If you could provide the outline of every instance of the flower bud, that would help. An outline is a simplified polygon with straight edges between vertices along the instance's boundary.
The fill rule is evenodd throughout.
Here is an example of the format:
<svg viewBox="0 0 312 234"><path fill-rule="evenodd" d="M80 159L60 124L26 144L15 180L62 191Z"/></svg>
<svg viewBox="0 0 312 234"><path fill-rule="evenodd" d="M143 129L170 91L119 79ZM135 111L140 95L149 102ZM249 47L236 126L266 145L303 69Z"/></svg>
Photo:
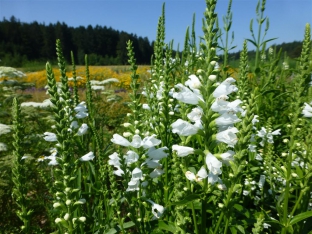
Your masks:
<svg viewBox="0 0 312 234"><path fill-rule="evenodd" d="M84 222L86 221L86 217L83 216L79 218L79 221Z"/></svg>
<svg viewBox="0 0 312 234"><path fill-rule="evenodd" d="M64 216L64 219L67 221L69 218L70 216L67 212Z"/></svg>
<svg viewBox="0 0 312 234"><path fill-rule="evenodd" d="M216 75L209 75L208 79L211 81L215 81L217 77Z"/></svg>
<svg viewBox="0 0 312 234"><path fill-rule="evenodd" d="M124 123L123 126L125 127L129 127L133 124L129 123Z"/></svg>

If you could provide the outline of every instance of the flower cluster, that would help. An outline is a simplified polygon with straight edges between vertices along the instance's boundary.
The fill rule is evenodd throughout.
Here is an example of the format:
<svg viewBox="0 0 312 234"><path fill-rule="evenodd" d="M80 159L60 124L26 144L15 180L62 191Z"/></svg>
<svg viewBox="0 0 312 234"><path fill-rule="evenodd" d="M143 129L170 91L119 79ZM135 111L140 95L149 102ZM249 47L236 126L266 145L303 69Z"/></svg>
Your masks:
<svg viewBox="0 0 312 234"><path fill-rule="evenodd" d="M77 120L74 119L82 119L87 117L88 115L88 110L85 102L80 102L74 109L76 113L74 117L72 115L70 118L71 120L70 127L66 130L74 135L81 136L86 134L89 128L87 124L83 122L80 127ZM58 165L57 157L57 153L58 153L56 148L52 148L50 151L51 155L43 157L44 158L39 158L38 161L42 161L47 159L51 161L47 164L54 166L54 165ZM45 141L50 142L58 142L57 136L55 133L49 132L45 132L43 137ZM83 161L88 161L93 160L94 156L95 157L93 152L89 152L83 156L78 160ZM71 110L65 110L71 114ZM55 145L57 146L60 144L58 143Z"/></svg>
<svg viewBox="0 0 312 234"><path fill-rule="evenodd" d="M228 147L233 147L237 142L237 138L236 134L239 130L233 125L241 121L236 114L243 111L239 105L243 102L239 99L231 102L227 101L229 99L228 95L238 90L234 84L235 80L231 76L217 86L212 94L214 101L210 107L212 111L218 113L218 117L214 120L214 124L218 127L218 131L215 136L217 141L227 144ZM172 93L174 98L186 104L196 105L187 116L190 122L180 119L171 124L173 134L176 133L180 136L189 136L197 134L199 130L204 130L202 119L204 112L200 104L204 102L204 98L202 95L200 90L202 86L201 78L194 75L190 75L188 80L184 84L177 84L175 87L180 91ZM229 165L229 162L233 160L235 152L229 149L227 152L219 155L214 155L210 152L207 152L205 158L205 164L196 174L190 171L186 171L185 176L191 181L200 182L207 178L209 184L215 184L216 182L223 183L219 177L222 172L222 163ZM178 157L184 157L194 153L194 149L186 146L173 145L172 149ZM215 77L211 77L210 80L215 82Z"/></svg>
<svg viewBox="0 0 312 234"><path fill-rule="evenodd" d="M145 137L143 140L139 135L134 135L131 142L126 139L118 134L114 134L113 137L112 142L118 145L129 147L130 149L123 157L123 161L125 162L126 169L126 173L131 173L131 179L128 185L127 191L136 191L140 189L140 181L145 181L145 174L142 173L143 166L154 170L149 174L150 178L154 178L158 177L164 173L162 166L159 161L167 156L167 152L166 154L167 147L164 147L156 149L155 146L157 146L162 142L154 137L155 135ZM114 166L117 170L113 173L118 176L122 176L125 172L121 167L121 162L120 155L116 152L109 156L110 159L108 163ZM135 149L143 148L147 157L144 162L140 165L137 164L141 161L137 152L130 150ZM126 168L131 166L133 164L137 165L131 172Z"/></svg>

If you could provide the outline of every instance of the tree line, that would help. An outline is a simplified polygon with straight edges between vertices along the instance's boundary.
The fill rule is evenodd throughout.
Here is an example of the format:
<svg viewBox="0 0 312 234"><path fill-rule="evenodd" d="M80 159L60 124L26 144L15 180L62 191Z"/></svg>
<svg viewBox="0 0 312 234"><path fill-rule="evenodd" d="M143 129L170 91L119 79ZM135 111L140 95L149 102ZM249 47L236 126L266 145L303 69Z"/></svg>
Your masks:
<svg viewBox="0 0 312 234"><path fill-rule="evenodd" d="M70 52L73 51L76 64L84 65L84 56L88 53L90 65L122 65L127 64L127 58L126 42L129 40L133 41L134 48L138 64L150 64L151 58L153 51L153 43L150 42L147 37L142 37L122 31L115 30L110 27L97 25L94 27L90 25L86 27L82 26L76 27L70 27L64 23L58 22L54 24L51 23L47 25L39 23L35 21L31 23L22 23L13 16L8 20L4 18L0 23L0 66L6 66L21 67L26 63L30 61L43 62L50 61L54 61L56 57L55 45L56 39L60 39L62 43L65 59L70 63Z"/></svg>

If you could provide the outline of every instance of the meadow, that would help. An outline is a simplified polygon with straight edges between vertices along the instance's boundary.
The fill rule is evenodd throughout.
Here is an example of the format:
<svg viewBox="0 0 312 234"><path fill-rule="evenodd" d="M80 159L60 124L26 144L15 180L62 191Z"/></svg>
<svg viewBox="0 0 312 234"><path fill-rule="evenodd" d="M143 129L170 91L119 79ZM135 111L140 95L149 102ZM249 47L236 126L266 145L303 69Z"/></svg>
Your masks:
<svg viewBox="0 0 312 234"><path fill-rule="evenodd" d="M303 42L301 56L290 67L289 60L273 47L266 48L266 43L272 40L263 37L269 29L265 12L265 0L259 0L256 9L257 17L250 29L252 37L244 42L238 66L234 67L227 56L232 46L228 44L232 21L231 0L221 30L216 22L218 17L215 11L217 0L206 0L203 25L204 38L197 43L193 26L187 30L183 50L179 53L175 53L171 43L165 44L165 7L159 19L151 66L137 66L132 41L127 42L129 66L117 67L96 67L88 65L88 55L85 56L85 66L75 66L74 55L70 64L66 65L60 40L56 40L57 67L47 63L45 69L33 70L0 67L0 137L0 214L0 233L125 233L156 234L160 233L203 234L231 233L260 234L266 233L283 234L289 233L298 234L312 233L312 131L311 127L312 107L311 79L312 75L311 29L309 24L303 26ZM248 58L248 48L250 44L256 52L253 59Z"/></svg>

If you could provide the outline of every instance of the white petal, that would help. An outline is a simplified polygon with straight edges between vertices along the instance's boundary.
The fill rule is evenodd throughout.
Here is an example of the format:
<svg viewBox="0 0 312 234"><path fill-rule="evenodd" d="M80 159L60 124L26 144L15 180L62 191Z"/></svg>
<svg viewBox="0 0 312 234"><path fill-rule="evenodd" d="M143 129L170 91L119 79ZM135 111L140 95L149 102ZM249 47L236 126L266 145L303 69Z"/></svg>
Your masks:
<svg viewBox="0 0 312 234"><path fill-rule="evenodd" d="M111 139L112 142L118 145L121 145L126 147L131 145L129 141L123 137L118 134L114 134L113 137L113 139Z"/></svg>
<svg viewBox="0 0 312 234"><path fill-rule="evenodd" d="M222 161L221 163L213 154L209 153L206 156L206 164L210 174L213 173L211 174L220 175L222 173L221 169L222 165Z"/></svg>
<svg viewBox="0 0 312 234"><path fill-rule="evenodd" d="M145 137L143 140L141 144L144 149L147 149L158 145L161 144L161 140L155 138L156 135L151 135L153 136Z"/></svg>
<svg viewBox="0 0 312 234"><path fill-rule="evenodd" d="M169 149L166 147L164 147L156 149L154 148L156 147L152 147L148 150L147 155L152 159L159 160L163 158L167 157L168 153L164 152Z"/></svg>
<svg viewBox="0 0 312 234"><path fill-rule="evenodd" d="M185 174L186 178L191 181L194 181L196 178L195 174L189 171L186 171Z"/></svg>
<svg viewBox="0 0 312 234"><path fill-rule="evenodd" d="M187 155L192 154L194 153L194 149L190 147L185 146L173 145L172 148L173 151L176 151L177 156L182 157L189 156Z"/></svg>
<svg viewBox="0 0 312 234"><path fill-rule="evenodd" d="M188 136L196 134L198 132L199 128L181 119L178 119L178 120L171 124L173 134L174 133L176 133L181 136Z"/></svg>
<svg viewBox="0 0 312 234"><path fill-rule="evenodd" d="M131 146L135 147L133 148L137 148L141 147L142 140L140 136L138 135L134 135L132 139Z"/></svg>
<svg viewBox="0 0 312 234"><path fill-rule="evenodd" d="M90 152L80 158L79 160L82 161L88 161L93 160L95 156L94 156L93 152Z"/></svg>

